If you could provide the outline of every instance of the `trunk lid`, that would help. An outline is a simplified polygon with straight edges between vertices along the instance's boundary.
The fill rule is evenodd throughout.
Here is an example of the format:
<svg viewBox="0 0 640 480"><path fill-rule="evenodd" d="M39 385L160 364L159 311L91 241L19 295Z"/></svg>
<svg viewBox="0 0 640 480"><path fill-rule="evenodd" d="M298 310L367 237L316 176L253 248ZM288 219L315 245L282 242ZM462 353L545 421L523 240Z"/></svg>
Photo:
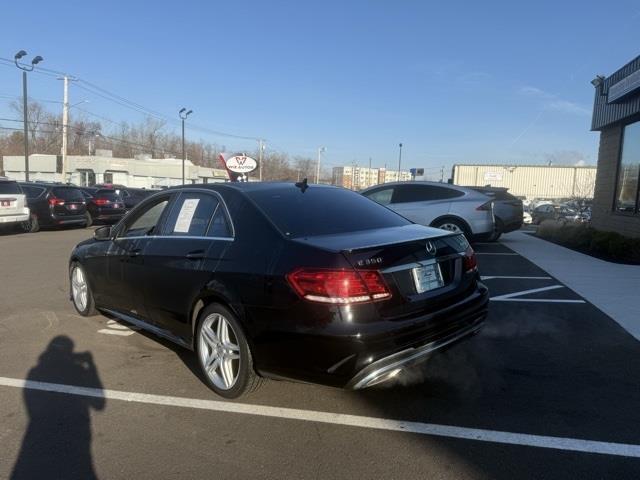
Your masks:
<svg viewBox="0 0 640 480"><path fill-rule="evenodd" d="M381 273L392 294L390 299L374 302L381 316L391 320L402 319L417 313L435 309L464 294L470 287L475 278L475 274L469 275L463 271L463 256L469 245L463 235L456 234L438 229L416 225L408 225L381 229L312 237L293 240L330 251L341 252L354 269L361 271L375 270ZM425 271L437 277L437 281L433 283L429 282L425 291L419 291L426 285L418 280L423 277Z"/></svg>

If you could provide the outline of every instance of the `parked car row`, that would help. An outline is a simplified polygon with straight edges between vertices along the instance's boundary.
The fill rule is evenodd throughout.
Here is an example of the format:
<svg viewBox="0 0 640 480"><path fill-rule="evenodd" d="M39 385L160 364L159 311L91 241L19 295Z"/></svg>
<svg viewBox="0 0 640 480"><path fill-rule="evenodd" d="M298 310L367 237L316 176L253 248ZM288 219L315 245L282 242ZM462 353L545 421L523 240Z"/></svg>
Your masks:
<svg viewBox="0 0 640 480"><path fill-rule="evenodd" d="M0 224L19 227L28 232L37 232L43 227L50 228L73 227L71 226L88 227L95 223L114 223L120 220L125 214L145 197L154 192L150 190L132 188L116 185L101 185L93 187L80 187L68 184L45 182L19 182L0 177Z"/></svg>
<svg viewBox="0 0 640 480"><path fill-rule="evenodd" d="M591 211L589 207L582 210L575 209L565 204L560 204L546 203L536 207L536 208L531 211L531 223L538 226L542 221L549 220L553 220L568 223L586 223L591 221Z"/></svg>

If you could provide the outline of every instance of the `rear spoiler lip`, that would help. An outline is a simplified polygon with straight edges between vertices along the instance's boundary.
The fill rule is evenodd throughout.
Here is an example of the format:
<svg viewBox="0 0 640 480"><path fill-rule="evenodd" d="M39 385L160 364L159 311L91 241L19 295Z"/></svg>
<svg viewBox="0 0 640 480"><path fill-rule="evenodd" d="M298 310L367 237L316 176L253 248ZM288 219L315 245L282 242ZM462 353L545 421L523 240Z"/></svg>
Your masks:
<svg viewBox="0 0 640 480"><path fill-rule="evenodd" d="M332 248L328 245L320 245L312 239L321 237L296 238L290 240L306 245L311 246L335 253L351 253L356 251L397 244L402 244L421 240L425 241L434 239L460 235L456 233L413 224L413 226L422 227L419 231L413 231L407 232L400 238L395 238L387 240L369 241L363 238L360 244L356 242L351 246L341 246L337 245ZM353 232L355 234L362 232Z"/></svg>
<svg viewBox="0 0 640 480"><path fill-rule="evenodd" d="M430 240L443 238L453 236L459 235L459 233L453 233L455 232L447 233L440 235L426 237L423 235L405 239L401 241L393 241L378 243L367 245L346 249L341 250L341 252L352 253L359 250L364 250L379 247L383 247L388 245L401 244L412 242L420 240Z"/></svg>

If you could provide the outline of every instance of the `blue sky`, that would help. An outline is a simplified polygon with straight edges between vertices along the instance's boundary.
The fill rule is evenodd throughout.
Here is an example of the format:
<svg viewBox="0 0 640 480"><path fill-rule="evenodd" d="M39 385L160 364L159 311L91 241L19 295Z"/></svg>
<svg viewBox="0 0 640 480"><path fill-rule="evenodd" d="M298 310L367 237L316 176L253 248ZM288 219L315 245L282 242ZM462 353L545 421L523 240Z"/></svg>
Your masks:
<svg viewBox="0 0 640 480"><path fill-rule="evenodd" d="M3 5L0 57L11 58L20 48L45 57L43 67L71 73L156 111L175 117L180 106L193 108L193 123L220 131L267 139L267 147L312 157L318 146L326 146L327 165L352 163L396 166L398 143L403 142L403 166L437 168L457 163L489 162L522 163L596 161L598 134L589 131L593 88L589 82L597 74L609 74L640 53L640 5L636 2L511 2L343 1L291 2L125 1L93 2L69 0L63 3L47 1L10 2ZM116 121L139 121L143 116L72 85L71 102L90 100L80 108ZM10 115L5 98L21 94L20 76L15 67L0 65L0 113ZM61 100L62 84L53 77L31 74L30 96L47 100ZM231 149L254 149L255 142L190 131L189 135L226 145ZM61 105L48 103L53 110Z"/></svg>

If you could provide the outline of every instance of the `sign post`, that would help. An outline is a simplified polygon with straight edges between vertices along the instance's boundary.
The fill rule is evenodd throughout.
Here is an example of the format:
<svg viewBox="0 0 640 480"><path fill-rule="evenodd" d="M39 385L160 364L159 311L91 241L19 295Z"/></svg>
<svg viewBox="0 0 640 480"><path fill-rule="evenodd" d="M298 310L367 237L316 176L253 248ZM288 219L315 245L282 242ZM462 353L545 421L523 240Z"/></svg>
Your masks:
<svg viewBox="0 0 640 480"><path fill-rule="evenodd" d="M254 159L243 154L231 154L224 152L219 155L219 158L222 164L227 171L231 182L245 182L249 181L249 174L258 168L258 162Z"/></svg>

